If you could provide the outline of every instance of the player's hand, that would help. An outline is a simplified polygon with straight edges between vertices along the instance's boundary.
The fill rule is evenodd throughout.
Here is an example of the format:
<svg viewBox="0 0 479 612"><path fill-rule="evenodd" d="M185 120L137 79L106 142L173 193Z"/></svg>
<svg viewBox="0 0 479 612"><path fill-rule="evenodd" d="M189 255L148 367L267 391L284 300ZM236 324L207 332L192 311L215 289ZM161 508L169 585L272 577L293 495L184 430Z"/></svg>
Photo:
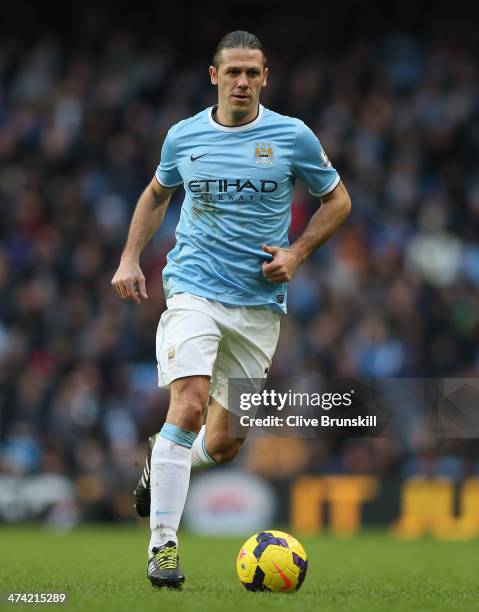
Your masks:
<svg viewBox="0 0 479 612"><path fill-rule="evenodd" d="M126 259L121 261L119 266L111 282L113 286L122 299L128 299L140 304L141 298L148 299L146 288L145 278L140 267L138 261Z"/></svg>
<svg viewBox="0 0 479 612"><path fill-rule="evenodd" d="M301 263L301 259L298 253L291 249L274 246L263 245L263 251L272 255L272 261L262 263L262 271L267 280L273 283L288 282L293 278L294 274Z"/></svg>

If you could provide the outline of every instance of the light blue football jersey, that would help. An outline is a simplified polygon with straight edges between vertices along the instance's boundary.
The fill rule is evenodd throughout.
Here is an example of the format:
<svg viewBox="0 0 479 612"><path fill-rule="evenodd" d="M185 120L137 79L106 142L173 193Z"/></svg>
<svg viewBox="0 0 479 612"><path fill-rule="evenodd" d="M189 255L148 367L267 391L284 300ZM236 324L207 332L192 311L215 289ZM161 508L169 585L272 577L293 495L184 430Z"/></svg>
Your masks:
<svg viewBox="0 0 479 612"><path fill-rule="evenodd" d="M167 187L184 185L185 197L176 231L176 245L168 255L163 275L166 298L180 292L187 292L234 306L267 306L286 313L286 283L271 283L262 275L262 263L272 258L262 250L262 245L287 247L294 185L297 178L305 183L311 193L318 197L326 195L336 187L340 177L329 161L317 137L301 120L276 113L260 105L256 119L242 126L232 127L223 126L213 119L214 106L174 125L169 131L163 145L156 177L160 184Z"/></svg>

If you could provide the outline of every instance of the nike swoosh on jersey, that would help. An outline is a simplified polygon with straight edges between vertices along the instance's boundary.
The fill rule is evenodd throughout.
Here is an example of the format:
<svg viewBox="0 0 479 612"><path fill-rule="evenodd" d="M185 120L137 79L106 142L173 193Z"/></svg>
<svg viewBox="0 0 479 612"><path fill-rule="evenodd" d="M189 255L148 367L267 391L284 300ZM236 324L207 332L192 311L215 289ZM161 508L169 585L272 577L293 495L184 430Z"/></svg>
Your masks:
<svg viewBox="0 0 479 612"><path fill-rule="evenodd" d="M192 162L195 161L200 158L204 156L209 154L209 152L203 154L196 156L195 156L192 154L191 153L190 159Z"/></svg>

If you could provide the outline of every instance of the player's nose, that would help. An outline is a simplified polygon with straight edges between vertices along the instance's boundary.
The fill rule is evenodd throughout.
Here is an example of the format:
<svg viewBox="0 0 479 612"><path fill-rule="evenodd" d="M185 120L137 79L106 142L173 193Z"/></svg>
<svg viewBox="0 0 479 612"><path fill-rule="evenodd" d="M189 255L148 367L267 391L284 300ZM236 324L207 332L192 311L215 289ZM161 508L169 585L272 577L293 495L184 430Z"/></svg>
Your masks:
<svg viewBox="0 0 479 612"><path fill-rule="evenodd" d="M242 74L239 78L238 83L238 87L242 89L244 89L248 88L248 80L246 74Z"/></svg>

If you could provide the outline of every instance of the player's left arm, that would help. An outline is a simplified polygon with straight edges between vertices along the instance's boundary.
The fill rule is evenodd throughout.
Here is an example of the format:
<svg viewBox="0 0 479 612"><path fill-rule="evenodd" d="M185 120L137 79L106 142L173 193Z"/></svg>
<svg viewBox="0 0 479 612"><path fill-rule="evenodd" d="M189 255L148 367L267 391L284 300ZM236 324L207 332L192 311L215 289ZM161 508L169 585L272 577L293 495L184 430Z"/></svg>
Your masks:
<svg viewBox="0 0 479 612"><path fill-rule="evenodd" d="M262 270L268 281L277 283L290 281L298 268L307 258L327 241L338 229L349 214L351 207L351 200L344 185L341 180L336 187L329 193L320 198L321 206L312 217L302 235L288 248L267 245L263 245L263 250L273 256L272 261L263 263Z"/></svg>

